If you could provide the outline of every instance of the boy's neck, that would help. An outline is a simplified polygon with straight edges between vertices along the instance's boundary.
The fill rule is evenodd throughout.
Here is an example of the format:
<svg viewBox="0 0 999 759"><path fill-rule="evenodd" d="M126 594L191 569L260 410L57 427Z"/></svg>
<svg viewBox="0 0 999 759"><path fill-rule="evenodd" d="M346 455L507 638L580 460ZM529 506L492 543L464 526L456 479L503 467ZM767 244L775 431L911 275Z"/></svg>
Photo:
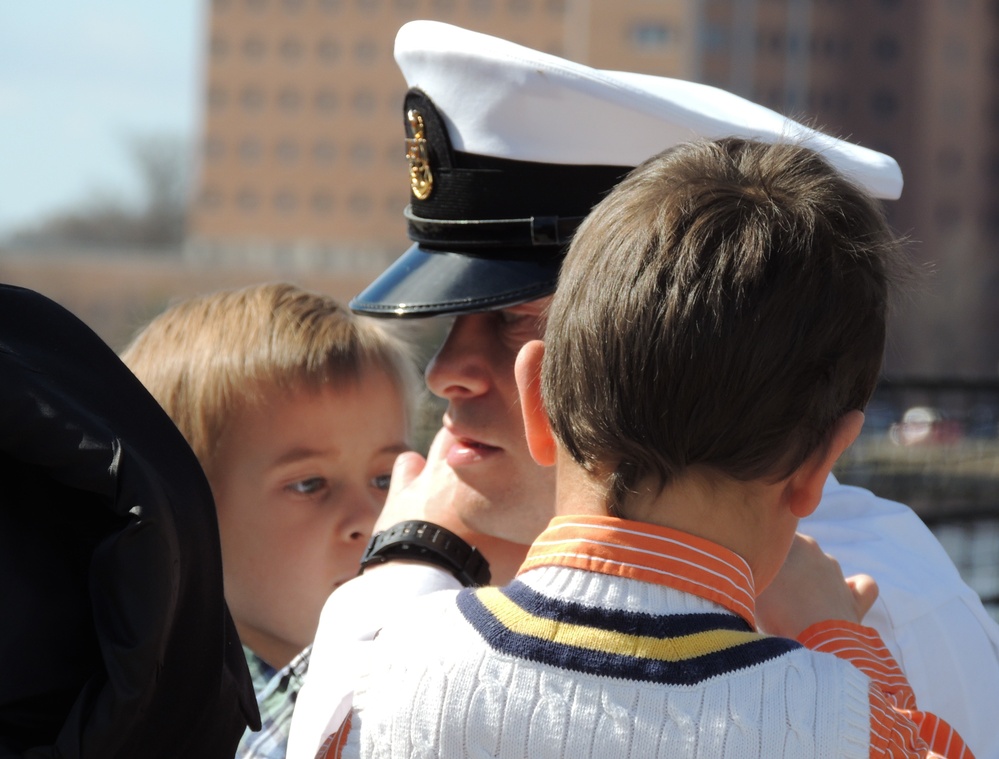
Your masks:
<svg viewBox="0 0 999 759"><path fill-rule="evenodd" d="M642 483L625 503L610 513L608 509L608 490L601 479L590 474L574 463L560 460L558 464L556 513L560 515L578 514L609 515L670 528L708 540L736 553L750 564L759 591L769 582L785 554L795 531L798 521L781 502L781 484L770 485L758 482L742 482L701 472L688 473L660 491L651 483Z"/></svg>

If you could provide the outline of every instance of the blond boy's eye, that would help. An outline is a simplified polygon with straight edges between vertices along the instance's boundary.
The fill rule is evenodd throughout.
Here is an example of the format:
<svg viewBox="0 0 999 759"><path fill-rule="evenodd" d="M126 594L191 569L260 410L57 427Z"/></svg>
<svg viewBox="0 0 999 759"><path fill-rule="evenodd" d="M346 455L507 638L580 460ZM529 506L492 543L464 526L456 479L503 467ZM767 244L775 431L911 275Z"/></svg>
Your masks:
<svg viewBox="0 0 999 759"><path fill-rule="evenodd" d="M323 488L325 484L325 479L320 477L313 477L293 483L287 487L298 493L305 494L311 494L317 492Z"/></svg>
<svg viewBox="0 0 999 759"><path fill-rule="evenodd" d="M381 474L383 475L378 475L372 478L371 485L377 489L382 490L388 490L391 479L391 474Z"/></svg>

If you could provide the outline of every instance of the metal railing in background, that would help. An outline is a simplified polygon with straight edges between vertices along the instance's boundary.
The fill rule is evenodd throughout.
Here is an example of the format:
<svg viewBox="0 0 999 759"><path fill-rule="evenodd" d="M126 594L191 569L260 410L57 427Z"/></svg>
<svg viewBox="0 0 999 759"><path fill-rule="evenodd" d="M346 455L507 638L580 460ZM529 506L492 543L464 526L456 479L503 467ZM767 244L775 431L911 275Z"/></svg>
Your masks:
<svg viewBox="0 0 999 759"><path fill-rule="evenodd" d="M937 536L966 581L979 594L991 615L999 621L999 380L917 379L891 379L881 382L868 408L863 434L838 463L836 471L842 482L866 487L880 496L908 504Z"/></svg>

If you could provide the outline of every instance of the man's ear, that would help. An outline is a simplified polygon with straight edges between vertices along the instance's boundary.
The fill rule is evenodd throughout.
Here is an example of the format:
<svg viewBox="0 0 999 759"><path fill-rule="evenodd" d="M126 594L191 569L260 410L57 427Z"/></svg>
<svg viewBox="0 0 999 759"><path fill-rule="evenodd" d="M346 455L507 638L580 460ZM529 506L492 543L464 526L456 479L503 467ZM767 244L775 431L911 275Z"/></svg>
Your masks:
<svg viewBox="0 0 999 759"><path fill-rule="evenodd" d="M861 431L864 421L864 414L858 410L851 410L845 414L835 423L826 446L815 451L791 476L786 483L784 495L793 515L802 519L812 513L819 504L824 486L835 463L842 454L854 441Z"/></svg>
<svg viewBox="0 0 999 759"><path fill-rule="evenodd" d="M533 458L540 466L551 466L555 464L557 446L541 399L541 366L544 353L544 343L540 339L527 342L520 350L515 363L515 376L519 395L528 447Z"/></svg>

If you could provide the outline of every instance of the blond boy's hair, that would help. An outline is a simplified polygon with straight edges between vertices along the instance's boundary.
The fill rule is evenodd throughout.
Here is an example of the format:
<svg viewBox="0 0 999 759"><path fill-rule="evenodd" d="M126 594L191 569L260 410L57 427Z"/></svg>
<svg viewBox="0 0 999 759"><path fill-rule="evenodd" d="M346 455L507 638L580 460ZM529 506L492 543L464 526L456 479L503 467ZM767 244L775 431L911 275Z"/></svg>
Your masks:
<svg viewBox="0 0 999 759"><path fill-rule="evenodd" d="M122 359L173 419L210 476L218 443L229 416L280 391L317 390L329 384L335 389L348 389L371 369L388 373L404 399L411 418L419 379L408 347L374 320L352 314L332 298L283 283L270 283L196 296L171 306L141 330L122 353Z"/></svg>

